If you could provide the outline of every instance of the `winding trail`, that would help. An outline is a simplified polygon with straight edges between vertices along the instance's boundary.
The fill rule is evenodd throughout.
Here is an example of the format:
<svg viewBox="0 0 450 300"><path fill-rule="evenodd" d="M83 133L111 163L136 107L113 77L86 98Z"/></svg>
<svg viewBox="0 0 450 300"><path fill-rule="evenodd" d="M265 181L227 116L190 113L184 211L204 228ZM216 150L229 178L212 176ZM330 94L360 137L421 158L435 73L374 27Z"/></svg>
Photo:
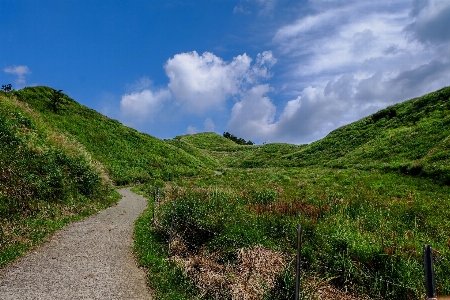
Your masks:
<svg viewBox="0 0 450 300"><path fill-rule="evenodd" d="M0 271L0 299L104 299L152 299L146 284L145 272L137 267L132 251L134 222L146 207L147 201L144 197L132 193L129 188L118 190L123 197L116 206L111 207L83 220L69 224L54 235L50 242L44 244L26 256Z"/></svg>

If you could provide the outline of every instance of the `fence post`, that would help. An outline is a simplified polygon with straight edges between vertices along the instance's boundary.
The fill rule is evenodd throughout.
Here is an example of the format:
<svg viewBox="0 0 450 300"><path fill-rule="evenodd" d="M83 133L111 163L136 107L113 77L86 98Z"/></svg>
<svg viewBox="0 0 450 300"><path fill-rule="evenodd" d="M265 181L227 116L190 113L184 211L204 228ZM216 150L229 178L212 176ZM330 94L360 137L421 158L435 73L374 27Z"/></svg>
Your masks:
<svg viewBox="0 0 450 300"><path fill-rule="evenodd" d="M297 250L296 269L296 283L295 300L297 300L299 299L300 281L300 270L301 254L302 234L302 229L301 225L298 225L297 240Z"/></svg>
<svg viewBox="0 0 450 300"><path fill-rule="evenodd" d="M423 249L424 259L424 267L425 279L426 295L426 299L436 299L434 278L434 274L432 258L432 250L431 246L427 245L424 245L424 251Z"/></svg>

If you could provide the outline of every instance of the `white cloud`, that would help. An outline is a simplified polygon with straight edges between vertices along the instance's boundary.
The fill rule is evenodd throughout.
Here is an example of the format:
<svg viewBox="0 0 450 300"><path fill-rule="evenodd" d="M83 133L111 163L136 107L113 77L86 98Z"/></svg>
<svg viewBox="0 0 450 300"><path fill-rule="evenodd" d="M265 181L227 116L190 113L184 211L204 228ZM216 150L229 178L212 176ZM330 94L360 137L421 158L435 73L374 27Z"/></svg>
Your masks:
<svg viewBox="0 0 450 300"><path fill-rule="evenodd" d="M204 131L207 132L214 132L215 128L215 125L211 118L207 118L204 122Z"/></svg>
<svg viewBox="0 0 450 300"><path fill-rule="evenodd" d="M270 90L270 86L266 84L264 85L257 85L253 87L242 96L242 100L233 106L230 119L227 126L231 132L235 133L239 136L244 136L247 138L258 138L271 137L273 133L273 123L276 110L276 107L266 95Z"/></svg>
<svg viewBox="0 0 450 300"><path fill-rule="evenodd" d="M223 108L224 103L230 96L237 95L250 86L258 83L259 79L265 79L270 77L268 70L276 61L269 50L259 55L256 65L251 66L252 59L246 54L235 56L231 62L226 62L212 53L206 52L201 55L194 51L189 53L181 53L168 60L165 66L166 73L170 80L168 87L183 110L192 113L201 114L209 110Z"/></svg>
<svg viewBox="0 0 450 300"><path fill-rule="evenodd" d="M291 16L277 22L284 25L274 29L272 43L275 50L259 53L254 61L245 53L227 61L207 51L200 55L196 52L180 53L169 59L164 67L169 80L167 88L154 93L149 78L142 79L134 85L134 93L122 97L123 109L142 119L161 109L162 105L170 105L181 117L196 114L205 117L207 112L219 111L222 117L228 101L235 100L227 126L228 131L246 139L269 142L278 141L296 143L310 142L323 137L332 130L376 111L396 102L421 95L450 84L450 33L447 29L450 25L450 2L433 0L401 0L393 2L373 1L355 1L311 0L293 8ZM279 5L276 1L242 0L235 9L235 13L249 12L258 7L260 11ZM203 125L204 131L214 131L216 126L211 118L206 118ZM199 130L191 124L187 129L187 133L195 133ZM276 78L272 72L275 63L279 63ZM273 78L281 80L271 86L268 82ZM276 24L274 15L270 16L272 24ZM298 13L297 19L291 19L293 13Z"/></svg>
<svg viewBox="0 0 450 300"><path fill-rule="evenodd" d="M342 2L315 0L309 2L309 8L316 13L302 16L290 23L279 28L273 38L274 45L278 45L277 56L284 61L290 61L285 76L288 80L282 84L290 88L280 90L284 95L288 95L293 99L287 102L279 118L271 124L272 132L271 141L307 142L323 137L331 130L362 117L393 103L424 94L447 85L450 80L450 30L450 1L413 1L412 6L410 1L402 0L394 3L370 1Z"/></svg>
<svg viewBox="0 0 450 300"><path fill-rule="evenodd" d="M271 77L270 69L277 61L270 50L257 55L255 63L252 63L252 59L244 53L235 57L231 61L227 62L210 52L206 52L201 55L194 51L192 52L178 54L168 60L165 66L165 70L169 80L167 88L157 89L153 87L150 79L145 76L135 83L127 86L132 92L122 96L121 105L121 115L125 123L136 126L146 122L152 123L155 119L161 120L161 111L170 111L170 114L174 114L179 118L185 118L190 114L204 115L207 111L223 111L227 100L235 100L244 99L243 104L249 105L248 97L255 88L260 86L260 81L265 80ZM215 125L210 117L204 120L204 131L215 131ZM197 128L191 125L187 128L189 133L199 132ZM257 112L259 108L255 106L253 110Z"/></svg>
<svg viewBox="0 0 450 300"><path fill-rule="evenodd" d="M186 131L187 134L194 134L198 132L197 128L191 125L189 125Z"/></svg>
<svg viewBox="0 0 450 300"><path fill-rule="evenodd" d="M131 84L127 85L127 87L130 91L134 92L143 90L151 87L153 83L148 77L144 76L145 77L142 77L133 84Z"/></svg>
<svg viewBox="0 0 450 300"><path fill-rule="evenodd" d="M6 73L9 73L17 76L16 82L15 83L19 89L20 88L26 85L25 75L30 74L31 72L27 66L14 66L12 67L8 67L4 69L5 74Z"/></svg>
<svg viewBox="0 0 450 300"><path fill-rule="evenodd" d="M165 89L162 89L156 92L154 92L148 89L145 89L141 91L123 95L120 103L122 116L128 124L136 125L145 122L153 122L153 119L157 113L159 113L163 106L164 102L170 99L171 95L169 91Z"/></svg>

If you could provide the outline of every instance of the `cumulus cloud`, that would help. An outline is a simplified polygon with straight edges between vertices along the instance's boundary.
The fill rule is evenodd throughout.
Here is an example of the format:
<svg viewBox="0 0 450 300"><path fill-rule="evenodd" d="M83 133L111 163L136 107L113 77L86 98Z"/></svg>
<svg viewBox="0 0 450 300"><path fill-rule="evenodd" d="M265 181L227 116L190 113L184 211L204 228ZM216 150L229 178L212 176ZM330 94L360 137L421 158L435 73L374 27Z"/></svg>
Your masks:
<svg viewBox="0 0 450 300"><path fill-rule="evenodd" d="M171 96L170 92L166 89L161 89L155 92L148 89L145 89L141 91L123 95L120 104L122 117L126 120L126 122L133 125L137 125L143 122L153 122L153 119L157 113L159 113L165 101L169 100Z"/></svg>
<svg viewBox="0 0 450 300"><path fill-rule="evenodd" d="M185 110L190 113L201 114L208 110L213 109L223 108L224 102L231 96L239 94L249 86L258 83L259 80L270 77L268 70L276 61L271 52L267 51L257 57L257 63L251 66L252 59L246 54L235 56L231 62L226 62L212 53L206 52L201 55L194 51L189 53L181 53L168 60L165 66L166 73L169 78L169 82L168 87L178 103Z"/></svg>
<svg viewBox="0 0 450 300"><path fill-rule="evenodd" d="M17 76L16 82L15 83L19 89L20 88L26 85L25 75L30 74L31 72L27 66L11 66L13 67L8 67L4 69L5 74L6 73L9 73Z"/></svg>
<svg viewBox="0 0 450 300"><path fill-rule="evenodd" d="M270 90L269 85L265 84L263 85L257 85L253 87L242 96L242 99L233 106L230 119L227 126L230 130L240 136L244 136L248 138L257 138L270 137L273 133L273 123L276 110L276 107L266 95Z"/></svg>
<svg viewBox="0 0 450 300"><path fill-rule="evenodd" d="M204 122L204 131L207 132L214 132L215 128L215 125L212 119L211 118L207 118Z"/></svg>
<svg viewBox="0 0 450 300"><path fill-rule="evenodd" d="M197 128L191 125L189 125L186 131L187 134L196 134L198 132Z"/></svg>
<svg viewBox="0 0 450 300"><path fill-rule="evenodd" d="M169 80L167 87L158 89L152 86L151 80L145 76L133 84L127 85L127 89L133 91L122 96L121 103L121 114L126 123L136 125L145 122L151 122L160 117L159 112L166 108L180 116L192 114L203 116L207 111L223 111L227 100L233 99L238 100L246 96L253 87L259 86L261 81L269 79L273 74L269 70L277 61L270 50L257 54L255 62L246 54L238 55L228 62L210 52L206 52L201 55L194 51L187 53L180 53L167 60L164 67ZM204 131L215 131L215 125L211 118L207 118L204 123ZM189 133L198 132L197 128L191 125L188 129Z"/></svg>

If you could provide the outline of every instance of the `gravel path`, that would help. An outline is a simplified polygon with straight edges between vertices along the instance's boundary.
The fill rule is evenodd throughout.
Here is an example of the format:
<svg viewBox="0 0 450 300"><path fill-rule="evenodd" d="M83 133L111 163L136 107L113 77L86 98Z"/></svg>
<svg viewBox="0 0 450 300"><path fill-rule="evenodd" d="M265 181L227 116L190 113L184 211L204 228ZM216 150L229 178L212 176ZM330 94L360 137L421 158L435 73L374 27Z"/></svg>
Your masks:
<svg viewBox="0 0 450 300"><path fill-rule="evenodd" d="M11 299L151 299L150 293L146 285L145 272L137 267L135 259L132 253L132 237L134 222L146 207L146 199L131 192L129 188L118 190L123 197L118 204L86 219L71 224L56 233L51 240L15 263L0 271L0 299L4 300Z"/></svg>

